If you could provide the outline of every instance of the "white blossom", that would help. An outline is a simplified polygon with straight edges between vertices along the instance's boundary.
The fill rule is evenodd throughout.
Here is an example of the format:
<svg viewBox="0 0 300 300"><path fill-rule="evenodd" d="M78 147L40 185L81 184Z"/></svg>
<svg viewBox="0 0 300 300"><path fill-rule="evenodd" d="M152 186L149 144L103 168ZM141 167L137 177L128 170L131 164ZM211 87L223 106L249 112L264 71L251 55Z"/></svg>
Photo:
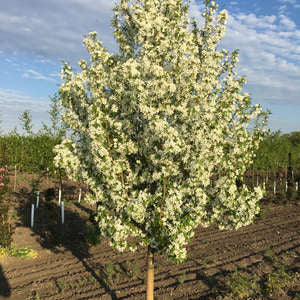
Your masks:
<svg viewBox="0 0 300 300"><path fill-rule="evenodd" d="M74 132L74 138L63 142L55 148L56 155L55 160L56 165L65 169L69 177L87 183L94 193L86 198L91 204L100 201L97 218L101 233L109 239L112 246L121 251L128 249L135 251L137 245L150 245L154 251L164 249L169 256L177 261L183 261L186 257L186 246L198 225L206 227L215 222L221 229L236 229L251 223L259 210L258 204L264 192L258 187L251 191L245 186L237 190L235 179L242 176L254 157L254 153L266 132L261 129L265 119L252 131L247 127L251 119L265 115L259 106L251 107L248 94L241 92L245 79L236 77L234 69L238 61L238 53L234 51L231 55L225 50L218 51L217 46L224 35L228 16L225 10L217 14L217 5L212 1L206 1L205 16L206 24L199 30L190 33L188 14L182 1L176 0L154 1L137 0L145 5L130 5L128 0L122 0L116 5L113 23L115 37L120 46L120 56L108 52L96 38L97 32L92 32L83 41L91 57L89 63L80 60L81 72L74 74L70 66L66 63L61 71L63 81L59 91L64 112L63 119ZM129 237L135 237L136 245L129 243ZM124 23L126 31L122 26L122 16L130 23ZM129 39L125 32L132 34ZM200 52L197 44L203 47ZM128 13L130 7L130 19Z"/></svg>

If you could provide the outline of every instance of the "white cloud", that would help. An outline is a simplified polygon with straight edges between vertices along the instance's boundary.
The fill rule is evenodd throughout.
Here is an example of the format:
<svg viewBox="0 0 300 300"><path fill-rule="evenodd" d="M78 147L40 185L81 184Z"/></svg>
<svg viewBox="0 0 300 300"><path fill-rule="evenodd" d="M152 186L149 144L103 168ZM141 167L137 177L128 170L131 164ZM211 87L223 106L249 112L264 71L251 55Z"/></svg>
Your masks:
<svg viewBox="0 0 300 300"><path fill-rule="evenodd" d="M54 77L59 77L59 79L61 75L59 74L61 73L55 72L57 73L53 73L49 74L49 76Z"/></svg>
<svg viewBox="0 0 300 300"><path fill-rule="evenodd" d="M287 3L292 4L296 4L296 0L280 0L281 3Z"/></svg>
<svg viewBox="0 0 300 300"><path fill-rule="evenodd" d="M296 24L290 19L284 15L281 15L279 16L280 20L280 24L288 30L294 30L296 28Z"/></svg>
<svg viewBox="0 0 300 300"><path fill-rule="evenodd" d="M275 22L276 18L277 17L273 15L271 16L266 16L258 17L254 14L253 13L247 14L249 15L242 13L236 15L236 18L244 24L252 28L263 28L276 29L276 25L272 24Z"/></svg>
<svg viewBox="0 0 300 300"><path fill-rule="evenodd" d="M17 124L20 124L19 117L25 110L29 110L32 116L33 122L35 129L39 129L38 126L42 121L46 123L49 121L49 116L48 112L50 102L47 100L37 98L33 98L25 95L18 90L4 89L0 89L0 109L1 113L0 118L2 122L1 124L1 128L5 128L6 132L13 129Z"/></svg>
<svg viewBox="0 0 300 300"><path fill-rule="evenodd" d="M278 10L279 14L282 14L286 12L287 8L287 6L285 5L281 5Z"/></svg>
<svg viewBox="0 0 300 300"><path fill-rule="evenodd" d="M284 16L257 16L253 13L247 14L243 14L239 13L230 15L228 23L227 32L221 46L227 49L240 49L240 62L238 70L238 74L246 75L247 83L246 88L252 95L252 100L259 99L271 103L282 103L287 101L296 105L300 105L300 34L291 20Z"/></svg>
<svg viewBox="0 0 300 300"><path fill-rule="evenodd" d="M291 5L293 9L297 9L300 8L300 4L295 0L279 0L279 1L284 4L280 6L279 9L279 13L285 13L287 10L288 9L287 4Z"/></svg>
<svg viewBox="0 0 300 300"><path fill-rule="evenodd" d="M4 89L0 88L0 106L3 108L15 109L18 110L18 106L26 106L26 107L31 109L37 112L42 111L43 111L42 106L46 103L44 99L36 99L25 95L20 92L21 91L9 89ZM6 111L4 110L0 109L4 112Z"/></svg>
<svg viewBox="0 0 300 300"><path fill-rule="evenodd" d="M55 81L56 80L50 77L56 76L58 75L54 74L49 74L50 78L38 72L31 69L28 70L26 70L26 71L23 75L24 78L31 78L39 80L53 81L54 83Z"/></svg>
<svg viewBox="0 0 300 300"><path fill-rule="evenodd" d="M18 55L36 57L47 60L53 60L57 62L58 58L62 58L67 61L76 62L82 57L87 56L87 52L82 44L83 35L95 30L99 32L99 39L102 40L105 47L117 50L116 45L112 38L113 32L109 25L114 12L112 10L116 1L98 0L67 0L63 1L57 0L42 1L38 0L31 0L29 6L27 2L19 1L17 7L14 1L5 1L1 3L0 18L0 30L1 49L2 53L9 55Z"/></svg>

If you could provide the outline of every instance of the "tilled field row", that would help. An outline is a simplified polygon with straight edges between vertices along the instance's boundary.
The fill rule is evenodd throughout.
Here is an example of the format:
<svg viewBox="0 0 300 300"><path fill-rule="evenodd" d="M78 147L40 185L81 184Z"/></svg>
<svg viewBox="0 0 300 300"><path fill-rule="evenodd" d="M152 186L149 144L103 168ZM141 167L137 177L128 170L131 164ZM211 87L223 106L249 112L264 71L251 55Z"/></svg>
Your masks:
<svg viewBox="0 0 300 300"><path fill-rule="evenodd" d="M188 251L192 256L184 263L177 266L167 261L163 255L157 255L156 259L155 280L155 294L158 299L201 299L201 297L210 297L212 288L210 282L220 275L232 270L236 267L243 266L249 269L255 268L259 263L264 262L265 249L270 249L276 258L281 259L291 253L295 255L300 254L300 206L291 206L275 210L271 210L264 219L258 219L255 223L237 231L220 231L216 227L202 228L197 229L193 242L188 246ZM110 248L107 241L102 241L100 245L91 248L87 256L76 256L79 252L66 251L65 253L53 254L20 264L10 266L6 265L3 270L11 288L11 300L26 299L27 295L21 291L32 289L39 293L41 299L136 299L143 299L145 291L144 277L146 249L141 249L136 253L127 252L120 254ZM110 261L123 267L126 262L138 262L140 267L141 275L134 278L120 272L120 278L114 278L111 283L103 270L104 266ZM184 283L179 284L178 277L185 275ZM292 261L293 257L291 255L288 261Z"/></svg>

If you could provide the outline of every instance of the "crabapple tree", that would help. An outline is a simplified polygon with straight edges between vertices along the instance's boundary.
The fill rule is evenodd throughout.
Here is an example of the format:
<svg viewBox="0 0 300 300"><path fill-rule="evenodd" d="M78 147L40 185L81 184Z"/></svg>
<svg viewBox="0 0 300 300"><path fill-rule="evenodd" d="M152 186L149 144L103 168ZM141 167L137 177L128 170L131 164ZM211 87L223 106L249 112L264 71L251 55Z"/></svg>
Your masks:
<svg viewBox="0 0 300 300"><path fill-rule="evenodd" d="M57 167L63 167L71 178L85 182L93 192L86 199L91 203L100 202L96 217L101 233L109 239L111 246L121 251L128 249L135 251L140 244L148 248L147 297L153 299L154 268L153 263L154 254L161 251L178 263L183 261L187 256L186 246L193 236L196 227L217 224L220 229L237 229L251 223L259 210L259 201L262 197L262 189L249 190L245 185L237 188L236 180L241 179L246 169L253 161L254 153L266 132L263 128L267 120L267 115L258 104L252 107L249 94L241 92L246 78L236 76L235 68L238 62L238 51L230 52L216 48L225 33L227 10L218 11L215 1L205 0L203 14L204 24L200 29L194 19L191 32L188 14L189 2L185 3L180 0L136 0L134 4L127 0L121 0L115 7L112 22L115 37L119 45L119 54L109 53L97 38L97 32L90 32L83 41L90 55L90 61L79 60L80 71L75 73L67 62L62 69L62 83L59 90L61 104L63 108L63 119L73 131L73 137L65 140L55 148Z"/></svg>

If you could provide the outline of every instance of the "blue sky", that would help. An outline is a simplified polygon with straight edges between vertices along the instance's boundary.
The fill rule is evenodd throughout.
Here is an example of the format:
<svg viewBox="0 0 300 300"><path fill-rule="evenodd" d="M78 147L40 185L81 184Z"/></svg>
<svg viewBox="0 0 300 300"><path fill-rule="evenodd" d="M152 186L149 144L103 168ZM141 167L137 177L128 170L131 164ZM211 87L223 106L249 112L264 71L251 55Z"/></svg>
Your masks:
<svg viewBox="0 0 300 300"><path fill-rule="evenodd" d="M49 110L50 98L58 89L61 82L59 75L63 60L70 62L75 68L79 59L90 59L82 43L82 37L90 31L96 31L105 48L114 53L118 52L118 46L115 41L110 23L115 2L111 0L26 0L1 1L0 8L0 118L0 129L6 133L16 126L20 129L19 115L26 109L30 110L33 120L35 131L41 127L41 121L49 125ZM300 131L300 0L238 0L234 1L222 0L216 0L220 7L228 10L229 16L226 34L219 47L231 50L240 49L240 61L237 71L239 75L245 75L247 80L244 92L250 92L253 104L260 103L264 109L268 109L272 112L268 126L272 131L280 130L284 133L295 131ZM201 25L202 1L191 0L189 15L196 18Z"/></svg>

